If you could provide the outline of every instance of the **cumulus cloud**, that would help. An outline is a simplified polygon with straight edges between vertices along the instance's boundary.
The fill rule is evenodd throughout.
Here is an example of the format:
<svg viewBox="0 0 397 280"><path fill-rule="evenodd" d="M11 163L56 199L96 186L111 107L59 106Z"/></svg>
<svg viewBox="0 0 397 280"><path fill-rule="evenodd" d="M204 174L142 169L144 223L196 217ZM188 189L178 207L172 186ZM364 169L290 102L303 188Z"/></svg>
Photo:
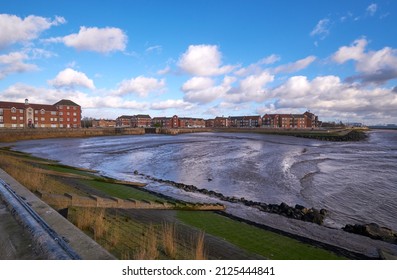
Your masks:
<svg viewBox="0 0 397 280"><path fill-rule="evenodd" d="M152 92L156 92L161 91L165 89L165 80L163 79L160 80L150 77L139 76L128 80L124 80L120 83L116 92L117 95L125 95L131 93L136 94L141 97L146 97Z"/></svg>
<svg viewBox="0 0 397 280"><path fill-rule="evenodd" d="M351 60L355 61L355 68L359 75L354 75L348 78L347 81L361 80L365 83L381 84L393 79L397 79L397 49L393 49L389 47L385 47L377 51L366 51L365 49L368 43L366 39L362 38L354 41L350 46L342 46L331 58L336 62L341 64Z"/></svg>
<svg viewBox="0 0 397 280"><path fill-rule="evenodd" d="M181 90L185 93L184 100L195 103L202 104L206 104L224 96L227 91L231 89L231 85L236 79L232 77L226 76L220 85L215 85L215 81L208 77L194 77L183 84Z"/></svg>
<svg viewBox="0 0 397 280"><path fill-rule="evenodd" d="M37 38L42 32L50 28L50 27L65 23L67 21L62 17L55 17L55 19L46 18L32 15L27 16L23 19L19 17L14 15L4 14L0 14L0 25L1 29L0 36L0 49L6 47L15 43L26 42L30 41Z"/></svg>
<svg viewBox="0 0 397 280"><path fill-rule="evenodd" d="M267 97L266 92L266 85L274 80L274 76L269 73L265 71L260 74L255 75L251 75L239 81L238 87L230 89L225 96L225 100L229 102L237 103L248 102L253 101L260 102L264 101Z"/></svg>
<svg viewBox="0 0 397 280"><path fill-rule="evenodd" d="M48 85L49 84L57 88L65 88L84 87L90 89L95 89L95 88L93 80L89 79L86 75L85 73L74 70L70 68L67 68L60 72L59 72L55 79L48 81Z"/></svg>
<svg viewBox="0 0 397 280"><path fill-rule="evenodd" d="M128 100L125 100L121 97L111 95L106 92L100 93L93 95L76 90L65 90L62 88L52 88L36 87L20 83L18 83L10 86L0 93L3 99L8 100L14 100L18 102L24 102L25 98L28 98L31 103L53 104L62 99L66 96L80 105L83 109L83 114L85 114L85 109L109 108L118 109L122 109L145 110L149 107L147 103Z"/></svg>
<svg viewBox="0 0 397 280"><path fill-rule="evenodd" d="M236 67L231 65L226 65L222 66L222 55L217 46L213 45L190 45L187 51L179 57L178 65L182 70L190 74L197 76L213 76L222 75L230 72Z"/></svg>
<svg viewBox="0 0 397 280"><path fill-rule="evenodd" d="M82 26L78 33L71 34L64 37L60 37L52 38L45 40L48 42L60 42L64 43L67 47L72 47L78 50L99 52L100 53L108 53L114 51L124 51L126 47L127 41L127 36L121 29L112 27L101 28L93 27L86 27Z"/></svg>
<svg viewBox="0 0 397 280"><path fill-rule="evenodd" d="M14 73L20 73L32 71L39 69L36 65L32 64L25 63L25 60L29 58L28 57L25 52L13 52L8 54L2 55L0 55L0 80L4 79L7 76Z"/></svg>
<svg viewBox="0 0 397 280"><path fill-rule="evenodd" d="M283 65L277 66L279 67L274 68L273 72L276 74L281 73L291 73L296 72L302 70L306 68L316 60L316 57L314 56L309 56L307 57L294 62Z"/></svg>
<svg viewBox="0 0 397 280"><path fill-rule="evenodd" d="M330 20L326 18L320 20L311 32L310 35L313 36L319 36L323 39L327 36L329 35L330 29Z"/></svg>
<svg viewBox="0 0 397 280"><path fill-rule="evenodd" d="M350 46L344 46L339 48L339 49L332 57L333 60L340 64L345 62L349 60L360 60L364 55L364 51L367 44L368 43L366 39L362 38L363 39L358 39L353 42Z"/></svg>
<svg viewBox="0 0 397 280"><path fill-rule="evenodd" d="M280 111L286 111L298 108L309 108L314 112L324 118L336 115L340 116L353 116L363 119L371 115L375 115L382 110L383 117L397 117L397 113L395 109L397 105L397 95L388 88L365 88L347 83L341 81L339 77L330 75L331 76L319 76L310 81L307 77L301 76L292 77L282 85L269 92L269 96L277 100L274 104L274 108Z"/></svg>
<svg viewBox="0 0 397 280"><path fill-rule="evenodd" d="M172 100L174 99L170 99L168 100L151 103L150 109L157 110L176 109L186 109L184 110L191 109L193 106L193 104L180 99Z"/></svg>

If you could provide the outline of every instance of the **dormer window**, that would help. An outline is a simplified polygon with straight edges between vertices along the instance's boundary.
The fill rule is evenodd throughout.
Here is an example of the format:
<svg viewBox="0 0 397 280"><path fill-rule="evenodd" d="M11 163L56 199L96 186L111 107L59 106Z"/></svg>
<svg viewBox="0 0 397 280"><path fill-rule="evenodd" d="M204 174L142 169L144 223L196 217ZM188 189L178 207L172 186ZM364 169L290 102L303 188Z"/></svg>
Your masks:
<svg viewBox="0 0 397 280"><path fill-rule="evenodd" d="M45 111L46 110L42 109L40 110L41 114L45 114Z"/></svg>
<svg viewBox="0 0 397 280"><path fill-rule="evenodd" d="M12 113L16 113L16 108L14 107L12 107L11 110Z"/></svg>

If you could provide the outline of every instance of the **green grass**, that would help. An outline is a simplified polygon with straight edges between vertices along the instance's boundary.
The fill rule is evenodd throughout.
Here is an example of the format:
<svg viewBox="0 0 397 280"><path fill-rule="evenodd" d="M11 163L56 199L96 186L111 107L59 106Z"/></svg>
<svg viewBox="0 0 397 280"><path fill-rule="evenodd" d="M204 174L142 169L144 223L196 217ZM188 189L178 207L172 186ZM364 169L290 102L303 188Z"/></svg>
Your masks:
<svg viewBox="0 0 397 280"><path fill-rule="evenodd" d="M127 199L129 198L138 200L163 201L161 202L167 201L159 197L144 191L142 191L133 187L119 184L104 182L100 180L82 180L85 184L90 186L103 192L111 196L123 199Z"/></svg>
<svg viewBox="0 0 397 280"><path fill-rule="evenodd" d="M254 226L239 222L212 212L193 212L179 211L177 217L183 222L189 225L199 228L212 235L220 237L233 244L250 252L261 255L268 259L293 260L323 260L346 259L329 251L309 245L288 237L258 228Z"/></svg>

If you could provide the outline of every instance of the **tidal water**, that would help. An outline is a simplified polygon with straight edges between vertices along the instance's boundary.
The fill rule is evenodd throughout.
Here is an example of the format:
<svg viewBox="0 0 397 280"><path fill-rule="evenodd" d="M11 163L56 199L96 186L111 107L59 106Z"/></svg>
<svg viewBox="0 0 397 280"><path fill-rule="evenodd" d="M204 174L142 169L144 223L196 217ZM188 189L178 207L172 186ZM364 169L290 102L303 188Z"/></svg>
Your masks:
<svg viewBox="0 0 397 280"><path fill-rule="evenodd" d="M170 180L222 193L226 196L244 197L249 200L278 204L284 202L292 206L299 204L309 207L324 208L330 212L325 224L331 227L340 228L348 223L367 223L372 222L397 230L397 131L386 131L377 130L369 132L368 140L357 142L330 142L274 135L215 133L184 134L175 136L159 135L101 137L79 139L55 139L22 141L15 144L14 149L42 157L59 161L64 164L98 170L100 174L124 180L138 181L148 183L147 188L170 195L191 200L212 201L204 195L188 193L170 186L153 181L142 175L135 175L134 171L160 179Z"/></svg>

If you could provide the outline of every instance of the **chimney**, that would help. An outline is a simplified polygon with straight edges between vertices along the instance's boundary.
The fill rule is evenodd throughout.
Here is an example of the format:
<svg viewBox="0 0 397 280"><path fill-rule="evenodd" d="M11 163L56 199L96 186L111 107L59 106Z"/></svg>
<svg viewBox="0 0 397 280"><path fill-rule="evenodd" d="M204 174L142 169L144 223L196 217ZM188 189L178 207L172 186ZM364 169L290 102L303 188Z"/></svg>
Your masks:
<svg viewBox="0 0 397 280"><path fill-rule="evenodd" d="M25 100L25 105L29 105L29 102L27 98Z"/></svg>

